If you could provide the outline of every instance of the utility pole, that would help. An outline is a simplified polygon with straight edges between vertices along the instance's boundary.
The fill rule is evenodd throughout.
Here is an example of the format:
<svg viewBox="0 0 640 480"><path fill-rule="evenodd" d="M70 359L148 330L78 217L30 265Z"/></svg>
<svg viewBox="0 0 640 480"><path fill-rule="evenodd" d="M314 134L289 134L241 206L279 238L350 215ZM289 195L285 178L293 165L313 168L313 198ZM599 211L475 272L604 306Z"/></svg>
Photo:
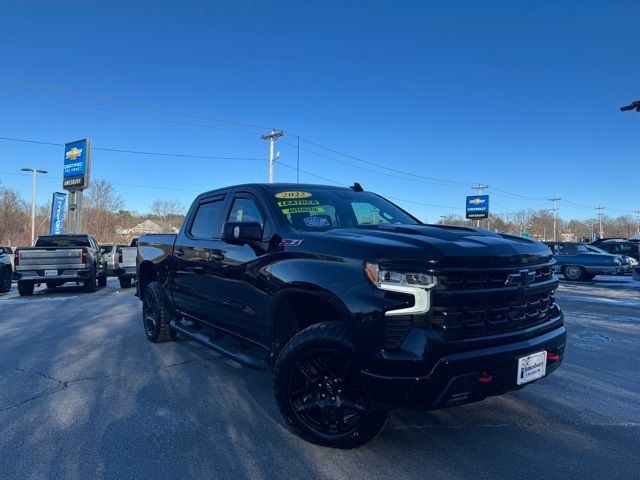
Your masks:
<svg viewBox="0 0 640 480"><path fill-rule="evenodd" d="M640 209L638 210L635 211L635 212L637 216L636 223L636 233L640 233Z"/></svg>
<svg viewBox="0 0 640 480"><path fill-rule="evenodd" d="M479 183L477 185L470 187L475 190L476 190L478 195L482 195L483 190L484 190L490 187L489 186ZM477 220L476 223L476 227L480 227L481 225L481 220Z"/></svg>
<svg viewBox="0 0 640 480"><path fill-rule="evenodd" d="M551 209L553 213L553 241L557 241L556 225L557 221L557 213L558 209L556 205L559 200L562 198L558 197L553 197L548 199L548 200L552 202L553 208Z"/></svg>
<svg viewBox="0 0 640 480"><path fill-rule="evenodd" d="M30 172L32 173L32 200L31 211L32 209L31 218L31 245L33 246L35 238L35 216L36 194L36 176L38 173L43 174L49 173L45 170L36 169L30 168L22 168L21 171Z"/></svg>
<svg viewBox="0 0 640 480"><path fill-rule="evenodd" d="M446 217L445 215L440 215L440 220L441 218L440 223L442 225L444 225L444 221Z"/></svg>
<svg viewBox="0 0 640 480"><path fill-rule="evenodd" d="M599 206L594 208L598 211L597 216L598 214L599 224L599 237L600 239L604 238L603 229L603 225L602 221L603 217L603 211L606 207Z"/></svg>
<svg viewBox="0 0 640 480"><path fill-rule="evenodd" d="M263 140L269 140L270 144L269 165L269 183L273 183L273 169L274 163L280 156L280 152L274 155L274 150L275 140L280 137L284 136L284 132L281 130L275 131L277 130L272 129L270 134L266 135L262 135L260 138Z"/></svg>

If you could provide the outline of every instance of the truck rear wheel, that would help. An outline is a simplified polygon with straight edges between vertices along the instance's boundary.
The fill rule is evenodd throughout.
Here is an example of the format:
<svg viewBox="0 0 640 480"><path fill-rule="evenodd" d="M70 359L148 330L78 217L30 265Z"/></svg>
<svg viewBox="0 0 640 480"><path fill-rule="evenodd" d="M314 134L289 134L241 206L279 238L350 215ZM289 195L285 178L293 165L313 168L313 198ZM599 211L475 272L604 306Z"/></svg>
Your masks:
<svg viewBox="0 0 640 480"><path fill-rule="evenodd" d="M18 291L20 296L28 296L33 295L34 289L34 284L32 283L18 282Z"/></svg>
<svg viewBox="0 0 640 480"><path fill-rule="evenodd" d="M95 273L89 280L85 280L83 284L84 288L84 291L89 293L94 292L95 292L96 288L96 278Z"/></svg>
<svg viewBox="0 0 640 480"><path fill-rule="evenodd" d="M5 293L11 291L12 279L12 274L11 269L8 267L0 270L0 293Z"/></svg>
<svg viewBox="0 0 640 480"><path fill-rule="evenodd" d="M156 343L160 343L175 339L176 333L170 329L171 315L167 308L163 290L158 282L153 282L146 286L144 296L142 313L144 330L149 341Z"/></svg>
<svg viewBox="0 0 640 480"><path fill-rule="evenodd" d="M358 447L373 439L382 429L388 417L388 411L374 408L365 396L360 369L354 360L353 346L342 323L326 322L313 325L298 333L286 344L277 359L274 371L274 388L277 404L285 420L295 433L307 441L324 446L345 449Z"/></svg>
<svg viewBox="0 0 640 480"><path fill-rule="evenodd" d="M131 288L132 284L132 279L130 278L120 278L119 280L120 286L122 289Z"/></svg>
<svg viewBox="0 0 640 480"><path fill-rule="evenodd" d="M98 277L98 286L101 287L105 287L107 284L107 276L106 271L103 276Z"/></svg>

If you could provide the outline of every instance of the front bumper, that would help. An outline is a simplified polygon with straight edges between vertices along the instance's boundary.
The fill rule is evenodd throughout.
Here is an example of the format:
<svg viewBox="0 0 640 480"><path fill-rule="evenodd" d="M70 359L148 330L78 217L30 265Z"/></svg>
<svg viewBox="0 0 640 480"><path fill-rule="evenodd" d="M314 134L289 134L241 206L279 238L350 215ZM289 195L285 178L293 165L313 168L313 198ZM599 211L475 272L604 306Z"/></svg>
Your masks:
<svg viewBox="0 0 640 480"><path fill-rule="evenodd" d="M405 377L381 375L363 371L364 386L367 397L377 406L389 408L405 408L436 409L478 401L488 397L519 389L526 385L517 385L517 372L518 358L541 351L558 354L559 358L554 361L547 361L546 376L557 369L563 360L566 337L566 329L562 326L553 330L537 337L514 343L447 355L440 358L431 371L422 376ZM484 383L479 380L480 375L489 373L492 382Z"/></svg>

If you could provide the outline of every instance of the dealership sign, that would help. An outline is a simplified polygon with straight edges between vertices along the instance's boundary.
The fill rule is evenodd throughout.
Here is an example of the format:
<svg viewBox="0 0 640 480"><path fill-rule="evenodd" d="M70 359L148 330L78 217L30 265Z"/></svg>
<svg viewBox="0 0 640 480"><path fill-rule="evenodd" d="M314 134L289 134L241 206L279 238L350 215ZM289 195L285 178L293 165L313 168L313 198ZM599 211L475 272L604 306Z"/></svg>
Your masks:
<svg viewBox="0 0 640 480"><path fill-rule="evenodd" d="M489 195L477 195L473 196L466 196L466 219L483 219L488 218L489 212Z"/></svg>
<svg viewBox="0 0 640 480"><path fill-rule="evenodd" d="M50 235L58 235L63 233L63 227L65 207L66 200L67 194L59 192L54 192L53 194L50 223Z"/></svg>
<svg viewBox="0 0 640 480"><path fill-rule="evenodd" d="M91 143L90 139L85 139L65 144L64 153L63 186L64 189L70 191L82 190L89 186L89 179L91 163Z"/></svg>

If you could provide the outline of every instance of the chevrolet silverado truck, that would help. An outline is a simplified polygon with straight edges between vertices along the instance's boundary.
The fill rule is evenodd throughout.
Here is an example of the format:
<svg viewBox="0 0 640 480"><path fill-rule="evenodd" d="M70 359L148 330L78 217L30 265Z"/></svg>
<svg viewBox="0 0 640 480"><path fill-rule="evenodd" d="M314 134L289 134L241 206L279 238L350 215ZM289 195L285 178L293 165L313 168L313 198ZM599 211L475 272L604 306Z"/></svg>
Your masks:
<svg viewBox="0 0 640 480"><path fill-rule="evenodd" d="M137 237L134 237L131 241L130 246L119 246L116 252L115 261L115 268L114 273L118 277L121 289L131 288L132 282L136 277Z"/></svg>
<svg viewBox="0 0 640 480"><path fill-rule="evenodd" d="M178 234L149 234L139 238L137 295L142 301L142 324L150 342L163 342L182 337L199 342L249 367L272 369L275 400L286 422L296 434L314 443L337 448L354 448L371 440L383 427L391 408L435 409L465 404L521 388L557 370L563 359L566 333L554 293L558 285L552 254L546 245L529 239L473 228L426 224L377 194L364 191L358 183L350 188L295 184L248 184L220 189L200 194L193 203Z"/></svg>
<svg viewBox="0 0 640 480"><path fill-rule="evenodd" d="M99 286L106 286L107 280L107 263L101 252L98 243L91 235L83 234L69 234L65 235L54 235L38 236L34 247L20 247L14 251L14 278L18 284L18 291L21 296L33 295L35 285L45 284L47 288L52 289L69 282L82 283L86 292L95 292L97 282Z"/></svg>

